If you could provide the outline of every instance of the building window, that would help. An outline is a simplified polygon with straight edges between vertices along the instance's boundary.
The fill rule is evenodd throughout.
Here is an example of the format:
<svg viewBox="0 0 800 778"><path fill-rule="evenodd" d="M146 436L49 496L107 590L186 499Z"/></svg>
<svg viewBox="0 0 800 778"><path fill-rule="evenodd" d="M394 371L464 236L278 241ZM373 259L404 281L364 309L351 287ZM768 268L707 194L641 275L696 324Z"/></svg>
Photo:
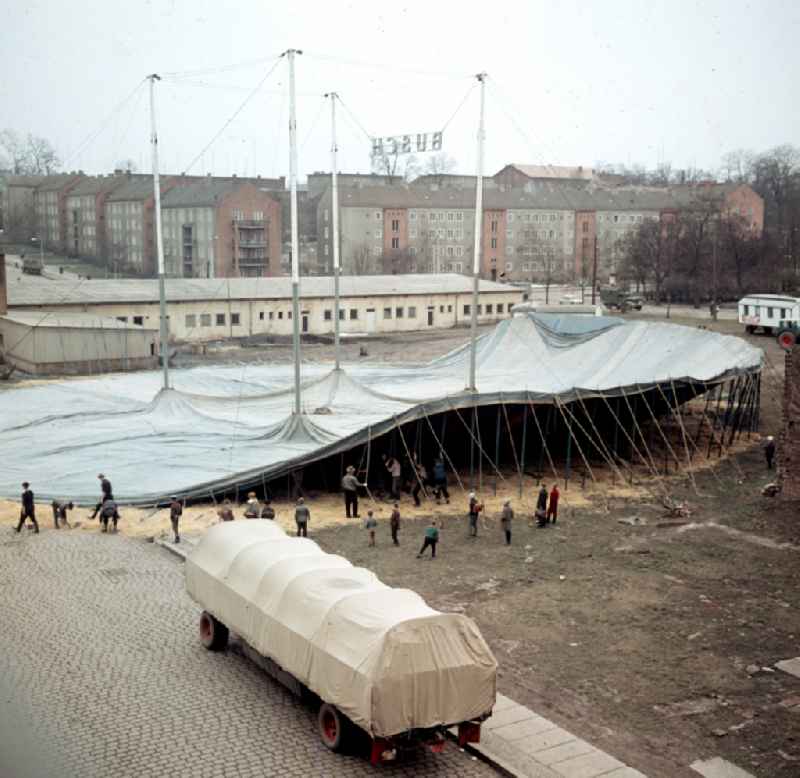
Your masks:
<svg viewBox="0 0 800 778"><path fill-rule="evenodd" d="M514 214L515 213L509 212L507 215L507 221L509 222L513 222L515 217Z"/></svg>
<svg viewBox="0 0 800 778"><path fill-rule="evenodd" d="M375 214L375 216L376 220L380 220L382 217L382 215L380 211L376 211Z"/></svg>
<svg viewBox="0 0 800 778"><path fill-rule="evenodd" d="M292 312L293 311L288 311L287 314L287 319L291 320L293 315Z"/></svg>
<svg viewBox="0 0 800 778"><path fill-rule="evenodd" d="M500 303L498 303L497 306L497 312L498 314L502 314L504 311L504 304Z"/></svg>
<svg viewBox="0 0 800 778"><path fill-rule="evenodd" d="M391 225L393 233L394 232L399 232L399 220L397 219L393 219Z"/></svg>
<svg viewBox="0 0 800 778"><path fill-rule="evenodd" d="M408 318L416 318L416 307L412 306L411 305L408 309Z"/></svg>
<svg viewBox="0 0 800 778"><path fill-rule="evenodd" d="M324 221L327 222L329 221L329 211L328 209L324 209Z"/></svg>
<svg viewBox="0 0 800 778"><path fill-rule="evenodd" d="M278 313L278 319L281 320L283 319L283 313L284 312L280 311Z"/></svg>
<svg viewBox="0 0 800 778"><path fill-rule="evenodd" d="M416 238L417 236L417 231L414 227L409 230L409 237L412 238Z"/></svg>
<svg viewBox="0 0 800 778"><path fill-rule="evenodd" d="M464 251L462 246L457 246L456 249L456 256L458 257L462 257Z"/></svg>
<svg viewBox="0 0 800 778"><path fill-rule="evenodd" d="M272 321L274 318L274 312L272 311L270 311L268 315L269 320Z"/></svg>
<svg viewBox="0 0 800 778"><path fill-rule="evenodd" d="M345 320L346 316L346 310L341 308L340 307L339 314L339 320L341 321Z"/></svg>
<svg viewBox="0 0 800 778"><path fill-rule="evenodd" d="M391 240L391 245L392 249L399 249L399 238L393 237Z"/></svg>
<svg viewBox="0 0 800 778"><path fill-rule="evenodd" d="M224 326L226 322L226 318L225 314L216 314L216 325L219 326Z"/></svg>
<svg viewBox="0 0 800 778"><path fill-rule="evenodd" d="M263 212L261 211L254 211L252 215L253 220L256 221L263 221L264 217Z"/></svg>
<svg viewBox="0 0 800 778"><path fill-rule="evenodd" d="M442 314L445 312L445 307L444 305L440 305L439 308L439 313Z"/></svg>
<svg viewBox="0 0 800 778"><path fill-rule="evenodd" d="M486 311L487 315L493 313L493 305L491 304L487 304L486 307Z"/></svg>
<svg viewBox="0 0 800 778"><path fill-rule="evenodd" d="M374 235L375 238L377 239L381 239L382 237L382 231L380 230L375 230Z"/></svg>
<svg viewBox="0 0 800 778"><path fill-rule="evenodd" d="M496 220L492 220L491 223L491 233L495 234L497 231L497 224L498 224Z"/></svg>
<svg viewBox="0 0 800 778"><path fill-rule="evenodd" d="M471 305L467 304L466 303L463 307L463 316L467 316L471 315Z"/></svg>
<svg viewBox="0 0 800 778"><path fill-rule="evenodd" d="M787 309L785 308L780 308L780 316L781 320L785 320L787 317Z"/></svg>
<svg viewBox="0 0 800 778"><path fill-rule="evenodd" d="M416 211L413 211L413 210L409 212L409 219L413 221L414 220L416 220L417 216Z"/></svg>
<svg viewBox="0 0 800 778"><path fill-rule="evenodd" d="M497 247L497 239L493 237L492 239L491 237L491 249L496 249Z"/></svg>
<svg viewBox="0 0 800 778"><path fill-rule="evenodd" d="M240 324L240 314L238 313L232 313L231 316L231 325L234 326L239 326Z"/></svg>
<svg viewBox="0 0 800 778"><path fill-rule="evenodd" d="M328 256L329 252L329 248L328 244L324 244L323 250L323 254L326 256Z"/></svg>
<svg viewBox="0 0 800 778"><path fill-rule="evenodd" d="M507 229L506 231L506 235L507 239L512 240L513 238L513 230L511 229Z"/></svg>
<svg viewBox="0 0 800 778"><path fill-rule="evenodd" d="M614 215L613 220L616 224L619 220L619 216L618 215Z"/></svg>
<svg viewBox="0 0 800 778"><path fill-rule="evenodd" d="M404 313L404 309L401 307L397 307L395 310L395 317L398 318L403 318Z"/></svg>
<svg viewBox="0 0 800 778"><path fill-rule="evenodd" d="M242 210L238 209L232 209L232 218L234 222L243 221L244 219L244 214Z"/></svg>
<svg viewBox="0 0 800 778"><path fill-rule="evenodd" d="M766 317L769 318L773 318L773 311L774 311L773 307L767 307L766 310Z"/></svg>
<svg viewBox="0 0 800 778"><path fill-rule="evenodd" d="M392 309L390 308L384 308L383 311L383 318L386 319L391 319L392 317Z"/></svg>
<svg viewBox="0 0 800 778"><path fill-rule="evenodd" d="M134 316L133 319L133 323L136 325L142 326L143 324L143 316Z"/></svg>
<svg viewBox="0 0 800 778"><path fill-rule="evenodd" d="M262 321L264 320L264 312L262 311L260 312L259 313L259 320Z"/></svg>
<svg viewBox="0 0 800 778"><path fill-rule="evenodd" d="M187 314L185 317L185 328L192 328L196 327L196 315L192 314Z"/></svg>
<svg viewBox="0 0 800 778"><path fill-rule="evenodd" d="M417 254L417 250L415 247L411 247L408 249L409 255L414 256Z"/></svg>
<svg viewBox="0 0 800 778"><path fill-rule="evenodd" d="M201 314L200 319L200 323L202 327L211 327L211 314Z"/></svg>
<svg viewBox="0 0 800 778"><path fill-rule="evenodd" d="M453 307L452 305L448 305L447 307L447 311L448 313L452 313L453 311Z"/></svg>
<svg viewBox="0 0 800 778"><path fill-rule="evenodd" d="M513 262L506 262L506 263L505 267L506 271L512 271L513 269Z"/></svg>
<svg viewBox="0 0 800 778"><path fill-rule="evenodd" d="M449 245L446 249L446 253L448 257L453 257L455 254L454 247Z"/></svg>
<svg viewBox="0 0 800 778"><path fill-rule="evenodd" d="M358 309L350 309L349 314L350 321L351 320L357 320L358 318Z"/></svg>
<svg viewBox="0 0 800 778"><path fill-rule="evenodd" d="M583 249L587 249L589 244L589 239L585 237L582 240L582 245Z"/></svg>
<svg viewBox="0 0 800 778"><path fill-rule="evenodd" d="M582 224L582 232L584 233L588 233L588 226L589 226L587 221L583 221Z"/></svg>
<svg viewBox="0 0 800 778"><path fill-rule="evenodd" d="M331 321L332 319L332 312L329 308L324 311L324 320L327 321Z"/></svg>

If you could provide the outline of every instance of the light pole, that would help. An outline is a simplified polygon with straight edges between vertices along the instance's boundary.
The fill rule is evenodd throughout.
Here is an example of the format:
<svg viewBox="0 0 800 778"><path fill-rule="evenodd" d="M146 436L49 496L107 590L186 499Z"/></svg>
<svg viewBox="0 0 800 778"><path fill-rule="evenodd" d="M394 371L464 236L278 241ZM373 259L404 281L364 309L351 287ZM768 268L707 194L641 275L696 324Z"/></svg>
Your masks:
<svg viewBox="0 0 800 778"><path fill-rule="evenodd" d="M43 269L44 265L43 258L43 239L35 236L31 238L32 243L38 241L40 250L40 261Z"/></svg>

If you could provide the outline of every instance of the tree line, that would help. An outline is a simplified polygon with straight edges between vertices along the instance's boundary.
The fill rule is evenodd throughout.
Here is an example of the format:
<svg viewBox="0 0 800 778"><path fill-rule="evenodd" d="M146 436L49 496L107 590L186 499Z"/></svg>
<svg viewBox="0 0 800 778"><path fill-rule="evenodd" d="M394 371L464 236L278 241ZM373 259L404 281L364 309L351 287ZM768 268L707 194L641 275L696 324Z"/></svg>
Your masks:
<svg viewBox="0 0 800 778"><path fill-rule="evenodd" d="M768 292L800 294L800 148L784 144L762 153L736 151L725 155L715 177L707 171L674 172L666 165L654 171L610 169L623 183L668 185L712 180L748 184L763 198L765 207L763 234L753 233L747 219L735 212L726 212L718 198L704 195L702 186L690 206L681 210L675 221L646 220L619 241L617 248L622 258L617 268L620 280L650 291L657 301L682 300L696 303L737 298L749 292Z"/></svg>

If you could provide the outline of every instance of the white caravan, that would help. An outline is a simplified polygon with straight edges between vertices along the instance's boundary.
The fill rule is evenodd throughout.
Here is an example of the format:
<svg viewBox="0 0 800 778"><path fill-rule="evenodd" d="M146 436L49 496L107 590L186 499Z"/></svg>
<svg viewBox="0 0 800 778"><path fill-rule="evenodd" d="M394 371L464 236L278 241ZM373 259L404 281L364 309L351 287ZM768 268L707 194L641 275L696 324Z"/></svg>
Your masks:
<svg viewBox="0 0 800 778"><path fill-rule="evenodd" d="M800 324L800 298L775 294L754 294L743 297L738 304L738 322L744 324L748 333L754 333L759 326L766 334L772 334L788 324Z"/></svg>

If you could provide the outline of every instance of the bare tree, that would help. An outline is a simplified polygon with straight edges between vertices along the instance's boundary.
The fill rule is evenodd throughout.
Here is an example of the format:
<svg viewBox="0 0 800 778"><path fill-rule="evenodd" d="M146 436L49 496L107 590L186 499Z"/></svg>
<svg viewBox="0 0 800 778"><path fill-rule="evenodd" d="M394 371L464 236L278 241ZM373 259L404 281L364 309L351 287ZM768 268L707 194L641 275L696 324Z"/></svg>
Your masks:
<svg viewBox="0 0 800 778"><path fill-rule="evenodd" d="M27 149L24 141L17 132L8 128L0 131L0 147L3 153L3 167L7 166L14 175L20 175L28 172L28 158Z"/></svg>
<svg viewBox="0 0 800 778"><path fill-rule="evenodd" d="M134 173L138 171L138 166L136 162L131 158L125 158L127 159L118 160L115 164L115 170L119 170L130 173Z"/></svg>
<svg viewBox="0 0 800 778"><path fill-rule="evenodd" d="M61 163L53 146L47 139L30 133L24 139L15 131L9 128L0 131L0 146L14 175L51 175L60 169Z"/></svg>
<svg viewBox="0 0 800 778"><path fill-rule="evenodd" d="M620 273L622 277L645 284L652 283L657 304L662 301L667 283L672 279L674 267L675 235L674 225L653 219L646 219L636 229L626 234L620 241L621 256Z"/></svg>
<svg viewBox="0 0 800 778"><path fill-rule="evenodd" d="M353 275L367 275L373 273L375 264L373 258L372 249L368 243L362 242L352 247L349 253L349 262L345 265L346 271Z"/></svg>
<svg viewBox="0 0 800 778"><path fill-rule="evenodd" d="M439 152L428 156L423 166L424 174L437 177L439 185L442 185L445 175L454 172L457 166L456 160L451 156L443 152Z"/></svg>

